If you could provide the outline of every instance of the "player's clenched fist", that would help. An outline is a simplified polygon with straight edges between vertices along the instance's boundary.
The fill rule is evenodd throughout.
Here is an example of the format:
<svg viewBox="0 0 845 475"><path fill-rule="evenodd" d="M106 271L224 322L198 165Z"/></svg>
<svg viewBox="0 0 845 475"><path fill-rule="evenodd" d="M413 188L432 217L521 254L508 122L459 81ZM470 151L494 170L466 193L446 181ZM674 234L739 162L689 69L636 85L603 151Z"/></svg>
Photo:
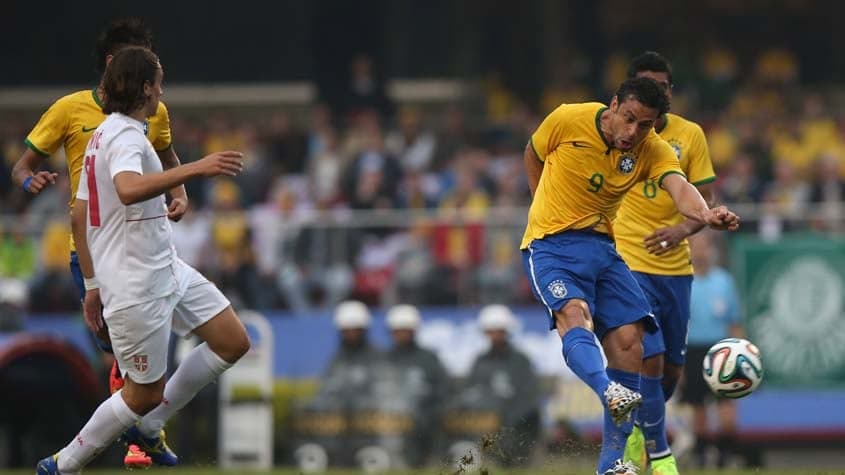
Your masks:
<svg viewBox="0 0 845 475"><path fill-rule="evenodd" d="M46 171L40 171L31 176L24 182L25 184L24 188L30 193L34 194L38 194L50 184L55 184L58 174Z"/></svg>
<svg viewBox="0 0 845 475"><path fill-rule="evenodd" d="M738 229L740 224L740 217L724 206L720 206L708 210L706 217L706 224L712 228L720 230L727 230L734 231Z"/></svg>
<svg viewBox="0 0 845 475"><path fill-rule="evenodd" d="M195 163L201 175L207 177L211 177L220 175L237 176L242 171L243 167L244 158L242 153L234 151L214 152Z"/></svg>

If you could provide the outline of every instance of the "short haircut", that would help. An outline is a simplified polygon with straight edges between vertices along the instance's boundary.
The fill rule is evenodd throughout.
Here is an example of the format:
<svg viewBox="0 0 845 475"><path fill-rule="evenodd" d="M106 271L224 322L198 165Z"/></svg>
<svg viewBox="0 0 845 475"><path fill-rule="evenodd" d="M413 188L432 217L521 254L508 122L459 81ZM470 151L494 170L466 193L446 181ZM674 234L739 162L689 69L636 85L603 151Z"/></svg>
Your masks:
<svg viewBox="0 0 845 475"><path fill-rule="evenodd" d="M670 110L670 104L668 98L662 87L655 81L649 78L643 77L636 77L625 80L619 87L615 95L619 104L630 98L637 100L645 106L650 108L657 109L661 116Z"/></svg>
<svg viewBox="0 0 845 475"><path fill-rule="evenodd" d="M158 57L150 50L143 47L131 46L119 50L114 56L103 78L104 104L103 109L105 113L119 112L127 115L133 113L145 104L147 100L147 96L144 91L144 84L148 82L151 86L155 81L157 71L160 67Z"/></svg>
<svg viewBox="0 0 845 475"><path fill-rule="evenodd" d="M121 49L127 46L141 46L152 50L152 35L151 31L140 18L123 18L114 21L105 29L101 31L96 44L95 55L97 67L97 71L102 74L105 70L107 56L116 54Z"/></svg>
<svg viewBox="0 0 845 475"><path fill-rule="evenodd" d="M667 73L669 84L673 84L672 66L668 59L654 51L646 51L632 60L629 66L628 73L628 78L632 78L636 77L638 73L646 71Z"/></svg>

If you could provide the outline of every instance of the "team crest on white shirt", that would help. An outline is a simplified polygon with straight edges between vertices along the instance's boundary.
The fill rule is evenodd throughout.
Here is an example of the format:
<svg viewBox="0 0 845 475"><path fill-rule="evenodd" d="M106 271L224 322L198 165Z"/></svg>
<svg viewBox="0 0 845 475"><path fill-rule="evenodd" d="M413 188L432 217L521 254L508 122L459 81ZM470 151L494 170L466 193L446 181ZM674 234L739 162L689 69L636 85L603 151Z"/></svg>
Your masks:
<svg viewBox="0 0 845 475"><path fill-rule="evenodd" d="M635 157L632 155L624 155L619 159L618 170L623 174L630 174L634 170L635 164Z"/></svg>
<svg viewBox="0 0 845 475"><path fill-rule="evenodd" d="M548 289L555 298L560 299L565 297L568 292L564 282L561 280L555 280L548 285Z"/></svg>

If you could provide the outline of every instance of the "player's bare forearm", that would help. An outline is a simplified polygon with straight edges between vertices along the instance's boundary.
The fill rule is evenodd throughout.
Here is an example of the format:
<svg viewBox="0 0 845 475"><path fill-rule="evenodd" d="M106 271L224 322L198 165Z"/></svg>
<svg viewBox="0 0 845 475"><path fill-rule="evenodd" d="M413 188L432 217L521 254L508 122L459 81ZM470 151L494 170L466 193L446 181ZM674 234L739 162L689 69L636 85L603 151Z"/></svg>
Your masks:
<svg viewBox="0 0 845 475"><path fill-rule="evenodd" d="M164 169L167 170L178 167L181 163L172 145L165 150L158 153ZM180 184L169 191L171 198L179 198L187 200L187 196L184 184Z"/></svg>
<svg viewBox="0 0 845 475"><path fill-rule="evenodd" d="M644 238L644 244L649 253L659 256L671 251L688 237L704 227L704 225L694 220L688 219L678 224L671 226L656 229L650 234Z"/></svg>
<svg viewBox="0 0 845 475"><path fill-rule="evenodd" d="M709 207L699 191L682 176L678 174L671 174L663 178L662 186L671 196L679 212L685 217L690 220L705 224L707 223L707 214Z"/></svg>
<svg viewBox="0 0 845 475"><path fill-rule="evenodd" d="M192 164L186 164L157 173L143 174L132 172L121 172L114 176L114 182L117 193L122 203L126 206L151 199L183 184L191 179L201 176L200 171Z"/></svg>
<svg viewBox="0 0 845 475"><path fill-rule="evenodd" d="M705 183L701 184L695 186L710 209L716 206L715 191L713 183ZM696 220L686 219L681 225L688 236L694 235L706 227L705 223Z"/></svg>
<svg viewBox="0 0 845 475"><path fill-rule="evenodd" d="M544 164L536 155L530 142L525 146L524 156L524 160L528 183L532 198L536 191L543 170Z"/></svg>
<svg viewBox="0 0 845 475"><path fill-rule="evenodd" d="M684 231L686 237L692 236L700 231L706 227L705 223L687 218L680 225Z"/></svg>
<svg viewBox="0 0 845 475"><path fill-rule="evenodd" d="M56 181L57 174L47 171L38 171L46 158L28 147L15 164L12 169L11 176L13 183L18 187L24 187L26 191L37 195L43 189Z"/></svg>
<svg viewBox="0 0 845 475"><path fill-rule="evenodd" d="M93 264L87 243L87 219L88 201L77 199L71 211L71 226L79 264L84 277L89 279L95 277Z"/></svg>
<svg viewBox="0 0 845 475"><path fill-rule="evenodd" d="M119 199L126 206L153 198L183 184L191 179L203 176L210 177L221 175L236 176L243 170L243 156L240 152L230 151L213 153L197 161L169 169L159 173L142 174L127 171L118 173L113 179Z"/></svg>
<svg viewBox="0 0 845 475"><path fill-rule="evenodd" d="M11 176L14 183L18 187L22 186L25 179L33 175L40 167L46 157L44 157L28 148L27 148L18 160L13 167Z"/></svg>
<svg viewBox="0 0 845 475"><path fill-rule="evenodd" d="M670 174L664 178L661 185L671 196L679 212L688 219L700 222L715 229L734 231L739 228L741 218L722 205L711 209L706 202L697 188L687 182L683 176L676 174Z"/></svg>

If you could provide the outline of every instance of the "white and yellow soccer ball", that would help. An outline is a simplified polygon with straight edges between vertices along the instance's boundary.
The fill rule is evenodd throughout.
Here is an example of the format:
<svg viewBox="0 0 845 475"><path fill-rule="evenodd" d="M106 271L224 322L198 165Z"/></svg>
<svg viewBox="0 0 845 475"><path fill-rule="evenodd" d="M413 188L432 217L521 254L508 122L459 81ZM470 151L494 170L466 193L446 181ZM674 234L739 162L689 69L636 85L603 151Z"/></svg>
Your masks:
<svg viewBox="0 0 845 475"><path fill-rule="evenodd" d="M703 361L703 376L713 393L720 397L735 399L744 397L753 392L759 385L763 379L764 371L760 352L756 345L747 340L738 338L726 338L713 345L707 353Z"/></svg>

